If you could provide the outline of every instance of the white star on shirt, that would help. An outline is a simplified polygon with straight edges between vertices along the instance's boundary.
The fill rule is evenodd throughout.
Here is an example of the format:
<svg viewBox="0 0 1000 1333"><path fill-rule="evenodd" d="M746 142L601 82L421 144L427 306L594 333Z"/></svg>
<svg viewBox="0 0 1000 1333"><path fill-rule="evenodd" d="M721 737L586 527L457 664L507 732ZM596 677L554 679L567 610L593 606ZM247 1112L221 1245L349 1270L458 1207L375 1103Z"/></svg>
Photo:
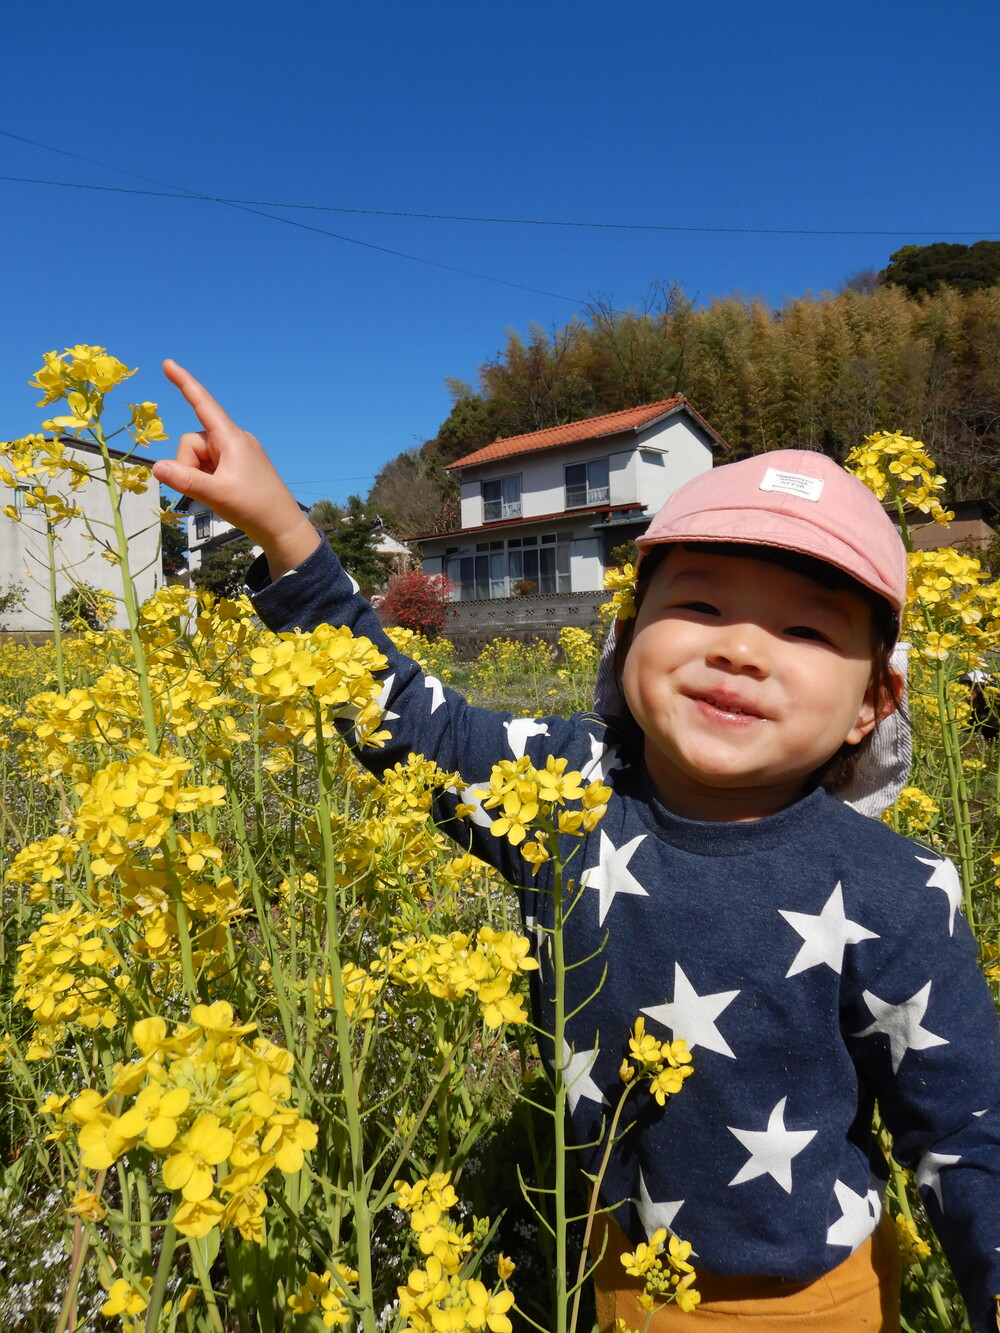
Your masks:
<svg viewBox="0 0 1000 1333"><path fill-rule="evenodd" d="M889 1036L893 1073L896 1073L907 1050L921 1050L950 1043L945 1039L920 1026L928 1005L931 984L929 980L924 987L909 999L897 1005L881 1000L869 991L863 992L863 997L875 1020L869 1027L852 1035L860 1037L881 1033Z"/></svg>
<svg viewBox="0 0 1000 1333"><path fill-rule="evenodd" d="M780 914L804 941L786 974L786 979L819 965L825 964L838 974L842 972L845 945L859 943L864 940L880 938L877 934L846 918L841 883L838 882L819 915L780 910Z"/></svg>
<svg viewBox="0 0 1000 1333"><path fill-rule="evenodd" d="M834 1193L842 1213L841 1217L829 1227L826 1238L827 1244L847 1247L853 1252L872 1232L881 1210L881 1206L877 1190L871 1189L864 1195L857 1194L846 1184L837 1179L834 1185Z"/></svg>
<svg viewBox="0 0 1000 1333"><path fill-rule="evenodd" d="M942 890L948 899L949 909L949 935L953 935L956 911L961 907L963 893L960 878L956 867L950 860L919 857L915 858L925 865L933 868L933 872L925 885Z"/></svg>
<svg viewBox="0 0 1000 1333"><path fill-rule="evenodd" d="M438 707L443 706L445 702L444 690L442 684L438 678L427 674L424 678L424 688L432 690L432 699L430 711L432 715L436 711Z"/></svg>
<svg viewBox="0 0 1000 1333"><path fill-rule="evenodd" d="M530 718L519 718L503 724L507 732L508 744L515 758L521 758L525 753L527 742L532 736L549 734L548 727L543 723Z"/></svg>
<svg viewBox="0 0 1000 1333"><path fill-rule="evenodd" d="M397 719L399 715L393 711L387 710L386 706L395 680L395 673L390 673L384 680L383 685L377 700L378 706L383 710L382 723Z"/></svg>
<svg viewBox="0 0 1000 1333"><path fill-rule="evenodd" d="M918 1189L927 1189L934 1193L940 1207L944 1208L941 1189L940 1176L941 1168L958 1163L961 1159L960 1155L940 1154L929 1151L922 1156L919 1162L916 1177L916 1182Z"/></svg>
<svg viewBox="0 0 1000 1333"><path fill-rule="evenodd" d="M563 1046L563 1079L571 1114L575 1113L578 1102L583 1097L603 1104L604 1094L590 1075L599 1053L599 1048L575 1052L565 1040Z"/></svg>
<svg viewBox="0 0 1000 1333"><path fill-rule="evenodd" d="M597 888L600 894L599 924L602 924L615 896L620 893L629 895L648 896L647 892L626 868L636 849L647 835L643 834L638 835L620 848L616 848L602 829L600 836L598 864L585 871L581 877L581 885L588 888Z"/></svg>
<svg viewBox="0 0 1000 1333"><path fill-rule="evenodd" d="M785 1192L790 1194L792 1187L791 1162L817 1134L816 1130L791 1131L786 1129L783 1120L787 1097L783 1097L773 1108L765 1131L742 1130L729 1126L729 1130L751 1152L751 1157L730 1182L730 1186L749 1181L763 1175L770 1175Z"/></svg>
<svg viewBox="0 0 1000 1333"><path fill-rule="evenodd" d="M591 754L590 759L582 766L581 779L585 782L604 782L610 772L623 767L617 748L603 742L591 733L589 737Z"/></svg>
<svg viewBox="0 0 1000 1333"><path fill-rule="evenodd" d="M652 1200L640 1170L639 1177L640 1197L636 1207L647 1237L652 1235L659 1228L665 1228L668 1232L672 1231L673 1221L685 1201L659 1202Z"/></svg>
<svg viewBox="0 0 1000 1333"><path fill-rule="evenodd" d="M674 1039L686 1040L689 1051L699 1047L736 1059L735 1055L715 1024L715 1020L740 992L736 990L699 996L678 963L675 963L674 1001L657 1006L642 1008L642 1012L672 1031Z"/></svg>
<svg viewBox="0 0 1000 1333"><path fill-rule="evenodd" d="M449 786L445 789L447 793L455 797L460 803L474 807L473 812L465 817L472 823L483 828L490 828L494 820L492 813L484 809L482 804L488 793L488 782L479 785L473 784L466 787Z"/></svg>

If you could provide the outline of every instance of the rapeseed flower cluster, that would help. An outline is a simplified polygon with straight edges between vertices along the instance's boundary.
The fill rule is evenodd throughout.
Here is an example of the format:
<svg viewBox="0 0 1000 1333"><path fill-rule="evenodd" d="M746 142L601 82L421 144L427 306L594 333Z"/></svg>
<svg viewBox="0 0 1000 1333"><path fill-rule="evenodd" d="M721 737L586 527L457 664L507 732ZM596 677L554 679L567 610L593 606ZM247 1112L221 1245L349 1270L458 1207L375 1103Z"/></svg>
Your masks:
<svg viewBox="0 0 1000 1333"><path fill-rule="evenodd" d="M611 592L611 596L601 609L601 619L603 623L626 620L635 617L636 611L634 596L638 570L636 564L627 563L620 567L607 569L603 579L603 586Z"/></svg>
<svg viewBox="0 0 1000 1333"><path fill-rule="evenodd" d="M315 720L311 703L317 704L327 718L338 718L351 723L356 741L369 746L382 744L389 734L378 729L384 712L380 701L384 686L371 673L385 669L386 659L367 638L355 637L348 628L322 625L308 634L299 632L268 636L267 642L250 649L251 675L245 682L246 690L261 701L264 717L273 725L283 728L287 736L310 741L315 737Z"/></svg>
<svg viewBox="0 0 1000 1333"><path fill-rule="evenodd" d="M629 1042L629 1053L623 1060L619 1073L623 1082L630 1084L635 1080L649 1079L649 1090L659 1105L664 1106L667 1097L680 1091L684 1081L693 1073L692 1057L684 1039L661 1042L645 1031L645 1019L640 1016L636 1020Z"/></svg>
<svg viewBox="0 0 1000 1333"><path fill-rule="evenodd" d="M897 432L877 432L866 437L863 443L848 454L845 465L870 488L880 501L888 500L926 514L936 522L947 525L955 515L944 509L940 499L946 485L946 478L938 473L922 442Z"/></svg>
<svg viewBox="0 0 1000 1333"><path fill-rule="evenodd" d="M115 1069L106 1094L90 1087L65 1104L50 1102L45 1109L55 1117L57 1137L75 1131L82 1167L100 1173L138 1149L144 1149L158 1162L164 1188L174 1195L170 1223L184 1236L201 1238L215 1228L235 1228L245 1240L264 1243L263 1215L268 1201L262 1183L275 1168L289 1175L299 1172L317 1140L317 1127L292 1106L292 1054L259 1036L249 1046L245 1040L257 1025L239 1024L226 1000L193 1006L188 1023L169 1029L164 1019L156 1016L134 1024L131 1035L139 1057Z"/></svg>
<svg viewBox="0 0 1000 1333"><path fill-rule="evenodd" d="M501 760L492 768L489 789L475 793L482 797L483 809L498 809L502 812L491 822L491 833L496 837L505 837L536 870L552 856L548 843L551 834L579 836L594 829L606 811L611 789L599 781L583 784L581 772L567 771L567 759L548 756L544 770L536 768L526 754L515 760ZM535 836L525 843L530 831Z"/></svg>
<svg viewBox="0 0 1000 1333"><path fill-rule="evenodd" d="M41 924L17 950L20 956L14 978L14 1002L26 1006L36 1027L26 1051L27 1060L49 1059L71 1025L89 1031L115 1028L120 1019L122 994L132 985L123 959L111 940L110 933L120 922L112 911L85 911L81 902L74 902L62 910L44 914Z"/></svg>
<svg viewBox="0 0 1000 1333"><path fill-rule="evenodd" d="M317 1315L324 1327L329 1328L349 1324L353 1316L351 1306L343 1299L356 1286L359 1276L355 1270L339 1263L321 1273L308 1272L306 1282L300 1285L297 1291L288 1297L288 1305L297 1316Z"/></svg>
<svg viewBox="0 0 1000 1333"><path fill-rule="evenodd" d="M650 1314L668 1304L674 1303L685 1312L693 1311L701 1301L700 1293L693 1286L696 1276L693 1266L688 1262L692 1246L672 1235L668 1237L666 1229L660 1228L644 1243L640 1243L633 1252L622 1253L620 1260L628 1275L643 1278L644 1289L637 1298L639 1305Z"/></svg>
<svg viewBox="0 0 1000 1333"><path fill-rule="evenodd" d="M518 976L538 968L538 961L528 956L529 941L511 931L499 932L485 926L480 928L475 941L466 933L455 931L447 936L436 934L429 937L407 936L382 949L371 971L376 975L382 974L398 985L423 989L437 999L454 1002L473 996L479 1004L485 1026L495 1029L504 1024L524 1024L528 1017L521 994L511 992ZM356 972L351 978L360 996L368 995L364 981Z"/></svg>
<svg viewBox="0 0 1000 1333"><path fill-rule="evenodd" d="M883 822L891 824L898 820L902 830L910 836L926 838L933 828L940 814L940 805L929 795L918 787L913 785L907 785L901 789L894 805L883 814Z"/></svg>
<svg viewBox="0 0 1000 1333"><path fill-rule="evenodd" d="M470 1333L487 1328L493 1333L511 1333L512 1325L507 1313L514 1302L514 1295L506 1287L506 1281L515 1266L501 1255L498 1264L499 1281L492 1292L478 1279L460 1277L462 1267L473 1246L473 1239L449 1214L459 1203L448 1173L437 1172L411 1186L402 1180L395 1182L398 1206L410 1214L410 1227L425 1263L411 1272L406 1286L397 1288L400 1312L405 1322L399 1333Z"/></svg>

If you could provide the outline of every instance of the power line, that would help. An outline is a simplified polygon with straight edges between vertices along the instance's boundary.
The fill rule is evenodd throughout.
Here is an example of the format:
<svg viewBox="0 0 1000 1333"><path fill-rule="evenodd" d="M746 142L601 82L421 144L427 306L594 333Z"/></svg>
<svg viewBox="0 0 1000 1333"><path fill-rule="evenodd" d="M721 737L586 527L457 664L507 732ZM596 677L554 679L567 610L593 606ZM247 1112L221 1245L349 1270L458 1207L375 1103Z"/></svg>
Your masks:
<svg viewBox="0 0 1000 1333"><path fill-rule="evenodd" d="M992 229L952 230L917 228L901 230L759 227L619 222L573 219L552 219L481 215L464 215L326 205L284 201L255 200L205 194L176 187L165 190L150 190L0 174L0 180L88 191L117 193L160 198L192 199L246 209L271 208L367 216L489 224L541 227L707 234L881 237L900 238L909 236L984 237L1000 234ZM108 166L72 153L67 155L104 167ZM0 129L0 135L17 139L21 138ZM46 145L37 144L50 151L64 152Z"/></svg>
<svg viewBox="0 0 1000 1333"><path fill-rule="evenodd" d="M207 195L107 164L0 129L0 135L36 147L165 187L171 191L180 191L179 197L217 203L320 235L428 266L568 302L577 306L585 304L583 299L542 289L405 252L335 232L293 219L281 217L250 204ZM92 188L109 190L114 187L94 187L70 183L37 181L37 183L84 189ZM144 193L139 191L120 191L132 193Z"/></svg>

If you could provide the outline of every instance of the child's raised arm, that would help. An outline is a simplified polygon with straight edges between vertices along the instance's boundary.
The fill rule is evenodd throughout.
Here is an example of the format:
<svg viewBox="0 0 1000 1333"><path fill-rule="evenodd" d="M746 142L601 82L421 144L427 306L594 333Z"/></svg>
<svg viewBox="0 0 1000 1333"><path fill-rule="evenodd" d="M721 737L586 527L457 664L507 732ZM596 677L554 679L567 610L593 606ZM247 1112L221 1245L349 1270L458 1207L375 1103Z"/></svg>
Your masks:
<svg viewBox="0 0 1000 1333"><path fill-rule="evenodd" d="M188 371L170 359L162 364L167 378L180 389L200 420L204 430L181 435L176 459L156 462L152 470L158 481L193 499L206 503L221 518L243 531L251 541L263 549L273 581L302 562L317 546L321 539L286 487L256 437L236 425L202 385Z"/></svg>

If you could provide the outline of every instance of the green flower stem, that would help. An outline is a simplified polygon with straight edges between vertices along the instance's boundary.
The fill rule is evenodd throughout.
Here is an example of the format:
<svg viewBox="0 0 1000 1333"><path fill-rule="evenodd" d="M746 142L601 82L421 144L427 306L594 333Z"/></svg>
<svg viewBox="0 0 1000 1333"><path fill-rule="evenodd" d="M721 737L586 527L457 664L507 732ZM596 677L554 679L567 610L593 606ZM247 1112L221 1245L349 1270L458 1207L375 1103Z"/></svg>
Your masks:
<svg viewBox="0 0 1000 1333"><path fill-rule="evenodd" d="M553 1109L554 1149L554 1168L555 1242L553 1282L556 1305L555 1333L567 1333L568 1258L567 1253L567 1145L566 1136L567 1092L564 1063L566 1021L565 996L567 970L564 950L565 892L562 860L557 849L554 859L554 912L551 939L554 989L554 1017L552 1038L554 1043L554 1105Z"/></svg>
<svg viewBox="0 0 1000 1333"><path fill-rule="evenodd" d="M172 1223L166 1223L159 1258L150 1295L150 1300L146 1315L146 1333L158 1333L167 1284L172 1269L174 1252L178 1238L178 1234Z"/></svg>
<svg viewBox="0 0 1000 1333"><path fill-rule="evenodd" d="M975 857L970 822L968 788L962 763L961 742L945 678L943 663L937 661L934 668L935 685L943 747L958 850L959 867L963 890L963 907L969 924L974 927L973 904L973 888ZM890 482L891 494L896 508L902 540L908 554L913 552L912 536L906 515L905 505L894 483ZM930 607L922 603L921 609L927 629L933 632L936 628Z"/></svg>
<svg viewBox="0 0 1000 1333"><path fill-rule="evenodd" d="M968 790L962 758L960 737L945 677L944 664L937 661L934 673L935 685L950 797L963 893L963 909L970 925L975 929L973 890L975 867L975 856L970 819Z"/></svg>
<svg viewBox="0 0 1000 1333"><path fill-rule="evenodd" d="M237 798L229 802L228 808L234 821L241 868L249 883L256 913L275 989L285 1042L289 1050L295 1049L295 1001L286 987L285 975L276 949L254 857L251 850L241 803ZM238 790L230 759L221 763L227 791L234 792Z"/></svg>
<svg viewBox="0 0 1000 1333"><path fill-rule="evenodd" d="M211 1284L206 1255L203 1246L203 1241L193 1237L189 1242L189 1249L193 1268L206 1302L209 1320L213 1333L226 1333L215 1294Z"/></svg>
<svg viewBox="0 0 1000 1333"><path fill-rule="evenodd" d="M122 578L123 596L138 684L147 743L152 754L158 752L160 740L155 715L145 651L139 628L139 604L128 561L128 539L121 514L120 493L114 478L112 462L100 420L98 420L91 430L100 449L105 471L105 483L111 504L112 516L118 559L118 567Z"/></svg>
<svg viewBox="0 0 1000 1333"><path fill-rule="evenodd" d="M359 1277L358 1292L364 1333L376 1333L371 1254L371 1223L359 1091L353 1066L350 1030L344 1002L344 991L341 970L339 917L334 869L336 860L331 823L335 774L329 747L324 734L322 709L317 700L314 705L319 782L317 808L323 850L322 863L327 909L327 947L334 1000L336 1041L341 1073L350 1157L350 1183L348 1187L354 1219L356 1260Z"/></svg>
<svg viewBox="0 0 1000 1333"><path fill-rule="evenodd" d="M50 610L53 632L53 644L55 653L58 691L63 696L66 691L66 681L62 629L57 607L56 565L54 524L46 519L46 536L48 559Z"/></svg>
<svg viewBox="0 0 1000 1333"><path fill-rule="evenodd" d="M600 1186L606 1173L615 1141L622 1111L630 1091L636 1085L634 1081L624 1087L614 1111L608 1133L606 1145L598 1171L593 1181L589 1203L586 1223L576 1281L573 1294L573 1304L569 1327L570 1333L574 1333L577 1327L582 1289L587 1273L587 1264L591 1237L598 1209L598 1201Z"/></svg>
<svg viewBox="0 0 1000 1333"><path fill-rule="evenodd" d="M55 1333L66 1333L67 1329L75 1329L77 1310L77 1290L82 1269L88 1247L89 1237L81 1219L78 1217L74 1219L70 1273Z"/></svg>

